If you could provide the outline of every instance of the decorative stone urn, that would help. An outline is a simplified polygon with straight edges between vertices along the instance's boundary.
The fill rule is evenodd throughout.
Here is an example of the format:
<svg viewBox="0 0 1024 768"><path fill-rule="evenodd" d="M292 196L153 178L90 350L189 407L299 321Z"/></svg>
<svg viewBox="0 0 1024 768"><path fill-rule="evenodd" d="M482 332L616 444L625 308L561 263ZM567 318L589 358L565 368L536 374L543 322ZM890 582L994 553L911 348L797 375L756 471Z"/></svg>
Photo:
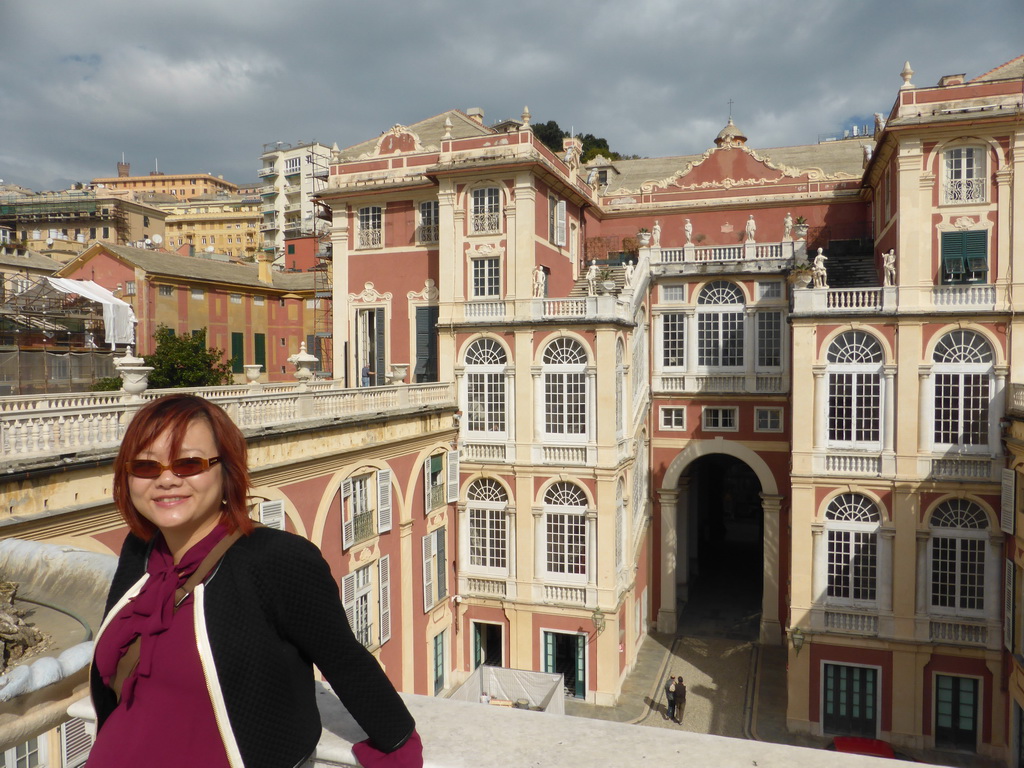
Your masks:
<svg viewBox="0 0 1024 768"><path fill-rule="evenodd" d="M256 388L261 386L259 379L263 365L259 364L247 364L243 366L245 375L250 387Z"/></svg>
<svg viewBox="0 0 1024 768"><path fill-rule="evenodd" d="M651 233L647 231L639 231L637 237L640 246L645 247L649 245L652 237Z"/></svg>
<svg viewBox="0 0 1024 768"><path fill-rule="evenodd" d="M797 240L805 240L808 233L809 227L807 224L794 224L793 228L793 232Z"/></svg>
<svg viewBox="0 0 1024 768"><path fill-rule="evenodd" d="M130 396L136 398L148 388L148 375L155 368L145 365L144 359L132 355L132 349L129 345L124 356L114 360L114 366L117 370L122 380L122 390Z"/></svg>
<svg viewBox="0 0 1024 768"><path fill-rule="evenodd" d="M403 364L393 363L390 367L390 371L385 375L389 384L399 384L404 382L408 374L409 368L409 364Z"/></svg>
<svg viewBox="0 0 1024 768"><path fill-rule="evenodd" d="M317 362L318 358L307 352L305 342L301 342L299 352L287 358L288 362L296 366L295 378L300 382L303 388L309 380L313 378L313 373L310 369L310 364Z"/></svg>

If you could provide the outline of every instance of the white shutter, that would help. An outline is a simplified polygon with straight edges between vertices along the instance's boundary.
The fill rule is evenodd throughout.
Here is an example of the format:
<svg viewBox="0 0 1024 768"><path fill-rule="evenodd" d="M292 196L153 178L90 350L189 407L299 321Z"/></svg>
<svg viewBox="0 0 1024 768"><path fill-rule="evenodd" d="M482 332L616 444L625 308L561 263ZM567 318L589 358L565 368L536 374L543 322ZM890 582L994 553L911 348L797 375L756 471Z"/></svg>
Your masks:
<svg viewBox="0 0 1024 768"><path fill-rule="evenodd" d="M555 244L558 246L565 246L566 242L566 201L562 201L557 202L555 210L556 219L555 236Z"/></svg>
<svg viewBox="0 0 1024 768"><path fill-rule="evenodd" d="M431 460L429 456L424 463L424 504L425 516L430 514L431 510Z"/></svg>
<svg viewBox="0 0 1024 768"><path fill-rule="evenodd" d="M1005 560L1004 575L1004 645L1012 654L1014 650L1013 644L1014 616L1014 591L1015 565L1012 559Z"/></svg>
<svg viewBox="0 0 1024 768"><path fill-rule="evenodd" d="M459 502L459 451L450 451L447 455L447 503Z"/></svg>
<svg viewBox="0 0 1024 768"><path fill-rule="evenodd" d="M78 718L72 718L60 727L60 738L62 758L62 765L66 768L76 768L86 761L93 743L93 739L89 732L85 721Z"/></svg>
<svg viewBox="0 0 1024 768"><path fill-rule="evenodd" d="M380 622L380 644L382 645L390 639L391 633L390 583L390 575L389 554L381 557L378 563L378 574Z"/></svg>
<svg viewBox="0 0 1024 768"><path fill-rule="evenodd" d="M342 482L341 489L341 508L342 520L343 548L346 549L350 547L354 540L354 523L352 516L350 498L352 494L352 482L349 478Z"/></svg>
<svg viewBox="0 0 1024 768"><path fill-rule="evenodd" d="M342 602L350 628L355 626L355 618L354 614L356 575L352 572L342 577Z"/></svg>
<svg viewBox="0 0 1024 768"><path fill-rule="evenodd" d="M261 502L259 506L259 516L260 522L269 527L280 530L285 530L285 508L283 500L270 500Z"/></svg>
<svg viewBox="0 0 1024 768"><path fill-rule="evenodd" d="M424 600L424 612L428 613L433 606L433 583L432 552L433 534L429 534L422 539L423 556Z"/></svg>
<svg viewBox="0 0 1024 768"><path fill-rule="evenodd" d="M377 515L378 533L382 533L392 530L391 478L392 474L390 470L379 470L377 473Z"/></svg>
<svg viewBox="0 0 1024 768"><path fill-rule="evenodd" d="M1015 508L1016 497L1015 490L1015 484L1016 470L1003 468L1001 471L1002 475L1000 517L1000 526L1002 531L1009 534L1014 534Z"/></svg>

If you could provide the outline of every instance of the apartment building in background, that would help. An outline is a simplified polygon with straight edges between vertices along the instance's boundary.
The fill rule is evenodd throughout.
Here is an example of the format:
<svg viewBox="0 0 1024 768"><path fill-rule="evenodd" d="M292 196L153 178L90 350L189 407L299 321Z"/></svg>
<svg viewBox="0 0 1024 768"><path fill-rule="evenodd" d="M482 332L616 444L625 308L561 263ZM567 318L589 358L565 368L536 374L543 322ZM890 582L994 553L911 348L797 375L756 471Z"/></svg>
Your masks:
<svg viewBox="0 0 1024 768"><path fill-rule="evenodd" d="M190 200L195 197L220 193L231 194L238 194L238 185L225 180L222 176L214 176L208 173L192 174L168 174L155 170L144 176L132 176L130 163L122 161L117 164L117 177L94 178L91 183L94 189L116 192L147 193L165 194L184 200Z"/></svg>
<svg viewBox="0 0 1024 768"><path fill-rule="evenodd" d="M325 238L330 226L329 213L312 198L325 185L331 148L316 142L292 144L277 142L265 145L257 175L262 183L259 192L262 199L263 222L261 228L264 242L263 249L274 254L274 264L283 268L287 263L285 256L285 241L287 237L306 236Z"/></svg>
<svg viewBox="0 0 1024 768"><path fill-rule="evenodd" d="M168 201L165 195L161 202L153 201L168 214L165 223L165 244L170 251L189 245L197 252L221 253L234 260L255 261L257 254L262 251L262 223L261 198L257 195L246 195L218 192L213 194L197 196L188 200Z"/></svg>

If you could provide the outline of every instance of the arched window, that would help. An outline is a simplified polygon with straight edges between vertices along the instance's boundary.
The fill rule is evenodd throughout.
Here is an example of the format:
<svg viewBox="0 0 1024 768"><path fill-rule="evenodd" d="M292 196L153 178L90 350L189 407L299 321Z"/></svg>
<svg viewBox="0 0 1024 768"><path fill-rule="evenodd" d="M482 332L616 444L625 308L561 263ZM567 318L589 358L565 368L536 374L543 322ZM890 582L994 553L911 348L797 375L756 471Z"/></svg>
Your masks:
<svg viewBox="0 0 1024 768"><path fill-rule="evenodd" d="M844 493L834 498L827 508L825 514L827 541L827 597L834 600L865 603L877 601L878 562L878 533L880 517L877 507L869 498L857 493Z"/></svg>
<svg viewBox="0 0 1024 768"><path fill-rule="evenodd" d="M946 150L943 154L943 203L948 204L980 203L985 201L987 188L985 150L981 147L955 147Z"/></svg>
<svg viewBox="0 0 1024 768"><path fill-rule="evenodd" d="M500 190L497 186L473 189L471 195L471 223L470 234L496 233L501 231L501 195Z"/></svg>
<svg viewBox="0 0 1024 768"><path fill-rule="evenodd" d="M544 430L547 435L570 438L585 439L587 432L588 408L586 364L588 360L586 351L577 341L563 337L555 340L548 345L542 356L544 397Z"/></svg>
<svg viewBox="0 0 1024 768"><path fill-rule="evenodd" d="M698 365L706 367L742 367L744 363L744 297L738 286L726 281L714 281L704 287L698 297L697 320L698 342Z"/></svg>
<svg viewBox="0 0 1024 768"><path fill-rule="evenodd" d="M880 344L873 336L861 331L848 331L835 338L827 350L829 399L828 436L830 443L845 446L879 448L881 436L881 406L882 402L881 373L884 356Z"/></svg>
<svg viewBox="0 0 1024 768"><path fill-rule="evenodd" d="M472 343L467 350L465 356L466 372L465 376L466 384L465 407L467 432L487 434L496 437L505 436L507 429L507 399L506 372L507 357L504 349L495 339L483 338Z"/></svg>
<svg viewBox="0 0 1024 768"><path fill-rule="evenodd" d="M964 499L950 499L940 504L933 512L929 520L931 531L929 549L930 607L938 612L960 614L982 614L986 607L985 582L987 565L988 517L983 508L971 501Z"/></svg>
<svg viewBox="0 0 1024 768"><path fill-rule="evenodd" d="M586 497L581 488L570 482L555 482L544 495L545 515L545 569L548 574L580 579L585 579L588 565L587 540Z"/></svg>
<svg viewBox="0 0 1024 768"><path fill-rule="evenodd" d="M933 437L936 449L954 447L984 449L989 445L990 405L993 388L994 356L991 346L979 333L968 330L957 330L946 334L936 345L933 355L934 430Z"/></svg>
<svg viewBox="0 0 1024 768"><path fill-rule="evenodd" d="M495 479L482 478L473 482L467 490L467 511L469 523L469 564L472 568L507 572L508 564L507 518L508 498L504 488Z"/></svg>

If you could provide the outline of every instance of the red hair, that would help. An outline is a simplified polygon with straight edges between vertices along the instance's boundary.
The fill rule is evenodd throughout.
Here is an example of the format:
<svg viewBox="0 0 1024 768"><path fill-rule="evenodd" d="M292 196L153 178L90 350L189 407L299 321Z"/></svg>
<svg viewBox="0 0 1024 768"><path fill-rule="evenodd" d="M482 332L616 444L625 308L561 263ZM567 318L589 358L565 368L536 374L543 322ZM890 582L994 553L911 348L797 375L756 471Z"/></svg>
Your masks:
<svg viewBox="0 0 1024 768"><path fill-rule="evenodd" d="M130 498L129 481L126 465L155 442L162 433L169 432L171 457L177 456L188 428L195 420L204 420L210 428L221 461L224 503L220 520L230 531L241 530L244 535L252 532L253 524L248 514L247 501L250 485L247 463L247 443L240 430L222 408L201 397L187 394L177 394L159 398L149 402L136 413L127 428L114 464L113 497L116 507L135 536L149 541L158 529L137 511Z"/></svg>

